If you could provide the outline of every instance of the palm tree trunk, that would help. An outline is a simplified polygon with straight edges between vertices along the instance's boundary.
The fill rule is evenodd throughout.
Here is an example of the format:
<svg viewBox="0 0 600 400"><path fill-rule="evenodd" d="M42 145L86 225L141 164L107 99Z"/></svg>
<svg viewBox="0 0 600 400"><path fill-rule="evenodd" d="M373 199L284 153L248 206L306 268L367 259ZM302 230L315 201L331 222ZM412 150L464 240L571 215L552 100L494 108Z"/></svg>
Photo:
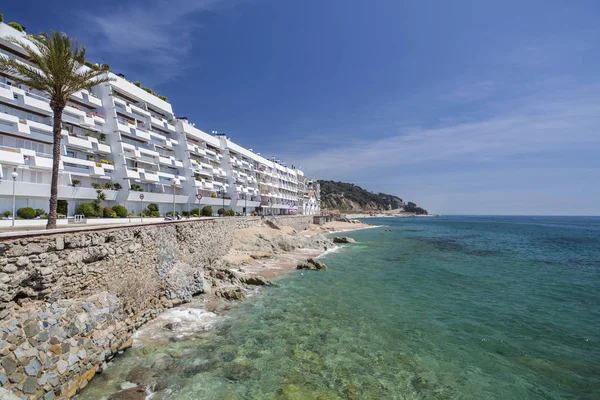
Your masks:
<svg viewBox="0 0 600 400"><path fill-rule="evenodd" d="M53 109L53 165L52 169L51 192L49 204L49 215L46 229L56 229L58 191L59 170L61 151L61 146L62 114L64 107Z"/></svg>

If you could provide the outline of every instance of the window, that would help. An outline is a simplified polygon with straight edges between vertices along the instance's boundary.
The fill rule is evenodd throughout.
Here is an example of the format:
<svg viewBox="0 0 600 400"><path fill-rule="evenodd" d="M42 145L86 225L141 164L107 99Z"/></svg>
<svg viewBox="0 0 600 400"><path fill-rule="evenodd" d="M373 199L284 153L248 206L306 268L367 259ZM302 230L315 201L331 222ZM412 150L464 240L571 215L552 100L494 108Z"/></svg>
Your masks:
<svg viewBox="0 0 600 400"><path fill-rule="evenodd" d="M75 158L75 152L73 151L67 150L66 154L67 156L68 157Z"/></svg>

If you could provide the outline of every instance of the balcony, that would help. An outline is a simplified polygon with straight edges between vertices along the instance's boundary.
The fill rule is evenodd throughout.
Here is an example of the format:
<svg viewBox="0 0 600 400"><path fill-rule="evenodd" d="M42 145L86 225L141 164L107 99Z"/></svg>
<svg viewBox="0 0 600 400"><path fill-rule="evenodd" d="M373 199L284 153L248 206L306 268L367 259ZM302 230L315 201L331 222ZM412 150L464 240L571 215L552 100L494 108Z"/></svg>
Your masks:
<svg viewBox="0 0 600 400"><path fill-rule="evenodd" d="M143 194L144 196L143 202L147 204L148 203L173 203L173 194L158 193L146 192L141 193L134 191L130 191L126 201L140 202L143 201L139 198L140 194ZM190 197L186 195L175 195L175 202L179 204L187 203Z"/></svg>
<svg viewBox="0 0 600 400"><path fill-rule="evenodd" d="M63 113L63 121L66 122L90 128L98 129L96 125L96 121L104 125L104 119L99 117L98 114L94 114L90 113L89 114L85 111L70 105L67 105Z"/></svg>
<svg viewBox="0 0 600 400"><path fill-rule="evenodd" d="M16 196L21 197L31 197L50 198L50 184L41 184L21 181L17 181L15 187ZM92 188L67 186L58 185L58 199L70 199L93 200L97 198L96 189ZM0 185L0 196L12 196L12 185ZM107 201L111 201L116 200L118 191L108 190L103 190L103 192Z"/></svg>
<svg viewBox="0 0 600 400"><path fill-rule="evenodd" d="M20 149L11 148L11 147L0 146L0 164L3 165L20 166L25 165L24 154L20 153Z"/></svg>
<svg viewBox="0 0 600 400"><path fill-rule="evenodd" d="M50 116L52 115L52 111L49 105L49 100L48 98L17 87L13 85L8 85L4 83L0 83L0 98L4 101L12 105L14 105Z"/></svg>
<svg viewBox="0 0 600 400"><path fill-rule="evenodd" d="M66 131L64 129L61 134L66 135L63 139L66 144L73 147L88 150L93 150L93 146L91 141L87 137L83 137L73 136Z"/></svg>
<svg viewBox="0 0 600 400"><path fill-rule="evenodd" d="M84 89L73 94L72 97L83 103L84 103L94 108L99 108L103 106L101 99L100 99L87 90Z"/></svg>
<svg viewBox="0 0 600 400"><path fill-rule="evenodd" d="M0 128L5 132L19 135L23 135L30 136L30 130L26 120L19 119L19 117L7 114L0 112Z"/></svg>
<svg viewBox="0 0 600 400"><path fill-rule="evenodd" d="M126 168L126 178L130 179L134 179L139 180L140 178L140 174L137 168L127 167Z"/></svg>
<svg viewBox="0 0 600 400"><path fill-rule="evenodd" d="M200 200L195 200L194 204L206 205L217 206L229 206L231 205L231 201L232 200L228 199L223 200L222 198L214 198L206 196L202 196L204 197Z"/></svg>
<svg viewBox="0 0 600 400"><path fill-rule="evenodd" d="M158 183L160 179L159 178L158 174L156 173L157 171L146 170L141 168L138 168L139 174L140 174L140 178L142 181Z"/></svg>

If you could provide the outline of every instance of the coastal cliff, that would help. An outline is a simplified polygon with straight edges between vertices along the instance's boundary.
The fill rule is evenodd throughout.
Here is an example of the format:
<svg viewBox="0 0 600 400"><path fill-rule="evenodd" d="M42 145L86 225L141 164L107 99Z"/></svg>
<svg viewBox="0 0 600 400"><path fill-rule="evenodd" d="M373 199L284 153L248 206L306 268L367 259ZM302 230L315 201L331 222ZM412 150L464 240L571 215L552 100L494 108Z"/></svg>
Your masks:
<svg viewBox="0 0 600 400"><path fill-rule="evenodd" d="M227 299L243 298L247 286L266 284L266 280L240 270L245 261L241 259L236 262L225 259L233 251L252 259L271 256L303 247L322 251L333 244L320 234L308 238L298 233L311 226L312 216L274 218L267 224L259 218L229 218L103 229L93 229L80 232L54 233L5 239L0 244L0 384L23 398L70 398L87 385L94 375L103 370L110 359L132 345L132 334L141 326L167 309L191 300L193 296L204 294Z"/></svg>
<svg viewBox="0 0 600 400"><path fill-rule="evenodd" d="M342 212L375 213L392 212L396 214L404 214L425 215L429 213L425 210L412 202L405 203L403 199L397 196L383 193L373 193L351 183L347 183L321 180L319 181L321 188L321 208L325 210L336 210Z"/></svg>

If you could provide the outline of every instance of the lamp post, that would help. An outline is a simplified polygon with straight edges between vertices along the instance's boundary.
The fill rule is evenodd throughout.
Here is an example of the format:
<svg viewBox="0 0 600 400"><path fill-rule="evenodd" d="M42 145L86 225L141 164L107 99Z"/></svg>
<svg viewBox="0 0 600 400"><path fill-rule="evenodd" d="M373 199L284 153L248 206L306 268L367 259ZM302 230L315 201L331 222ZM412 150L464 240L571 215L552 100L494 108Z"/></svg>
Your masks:
<svg viewBox="0 0 600 400"><path fill-rule="evenodd" d="M12 209L12 227L16 226L15 225L16 213L16 180L19 174L15 171L13 171L11 175L13 179L13 188Z"/></svg>
<svg viewBox="0 0 600 400"><path fill-rule="evenodd" d="M173 207L172 220L175 221L175 197L177 180L174 178L172 179L173 187Z"/></svg>

